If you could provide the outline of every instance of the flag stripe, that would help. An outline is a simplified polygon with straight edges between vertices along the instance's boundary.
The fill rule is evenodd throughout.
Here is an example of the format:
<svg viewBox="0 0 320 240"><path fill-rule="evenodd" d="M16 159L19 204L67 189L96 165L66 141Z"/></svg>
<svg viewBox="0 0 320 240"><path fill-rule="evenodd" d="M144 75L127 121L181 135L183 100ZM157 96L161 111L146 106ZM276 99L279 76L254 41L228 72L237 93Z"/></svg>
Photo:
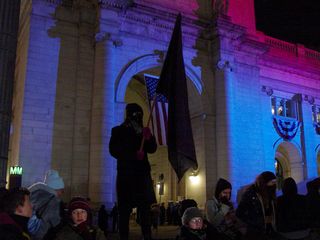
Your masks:
<svg viewBox="0 0 320 240"><path fill-rule="evenodd" d="M157 143L160 145L167 145L167 130L168 118L167 120L168 115L167 110L168 112L168 105L167 100L162 94L158 94L156 100L156 101L153 112L152 113L152 124L154 135L156 138ZM145 80L148 96L150 102L150 106L152 106L154 97L156 93L156 89L159 79L159 78L155 76L145 75Z"/></svg>
<svg viewBox="0 0 320 240"><path fill-rule="evenodd" d="M167 116L168 108L168 103L162 103L162 108L164 123L164 130L163 137L165 140L165 144L163 145L167 145L167 141L166 143L168 128L167 130L168 122L168 116L167 118L168 114Z"/></svg>
<svg viewBox="0 0 320 240"><path fill-rule="evenodd" d="M158 103L156 103L155 110L156 119L157 133L159 144L162 145L161 129L160 115L159 110Z"/></svg>

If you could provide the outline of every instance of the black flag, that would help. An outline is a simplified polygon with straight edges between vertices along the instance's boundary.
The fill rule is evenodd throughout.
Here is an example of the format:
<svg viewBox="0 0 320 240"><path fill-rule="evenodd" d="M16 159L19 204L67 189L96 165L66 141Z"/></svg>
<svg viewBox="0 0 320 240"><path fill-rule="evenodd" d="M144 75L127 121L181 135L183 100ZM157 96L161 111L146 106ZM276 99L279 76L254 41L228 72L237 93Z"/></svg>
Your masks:
<svg viewBox="0 0 320 240"><path fill-rule="evenodd" d="M168 154L169 160L178 177L179 181L180 181L186 171L193 166L194 170L198 167L196 157L192 131L188 103L188 97L186 77L183 56L181 24L181 14L179 14L176 19L175 25L160 77L156 92L166 96L169 104L168 109L168 132L167 136Z"/></svg>

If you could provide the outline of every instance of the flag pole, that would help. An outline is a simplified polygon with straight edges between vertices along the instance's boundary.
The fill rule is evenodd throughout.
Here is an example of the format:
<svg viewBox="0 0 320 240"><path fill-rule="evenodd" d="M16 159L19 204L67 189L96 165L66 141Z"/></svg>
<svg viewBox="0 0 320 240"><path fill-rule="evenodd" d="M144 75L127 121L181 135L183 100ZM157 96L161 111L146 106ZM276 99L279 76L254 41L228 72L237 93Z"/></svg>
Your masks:
<svg viewBox="0 0 320 240"><path fill-rule="evenodd" d="M146 127L150 127L149 126L151 119L153 110L155 106L157 95L157 94L156 92L153 98L153 103L152 103L148 119ZM139 151L142 151L144 145L145 139L143 135L141 142L140 148Z"/></svg>

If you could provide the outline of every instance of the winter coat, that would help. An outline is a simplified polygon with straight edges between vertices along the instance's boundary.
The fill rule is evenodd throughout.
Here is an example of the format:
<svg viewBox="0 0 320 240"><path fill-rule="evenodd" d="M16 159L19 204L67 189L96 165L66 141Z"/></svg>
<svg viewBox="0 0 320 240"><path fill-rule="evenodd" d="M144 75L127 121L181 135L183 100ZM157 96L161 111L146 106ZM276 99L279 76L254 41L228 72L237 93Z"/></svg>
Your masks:
<svg viewBox="0 0 320 240"><path fill-rule="evenodd" d="M206 204L205 210L205 214L207 221L211 224L216 227L220 225L221 225L224 220L225 215L229 212L230 208L231 207L227 205L219 202L214 196L213 198L208 200Z"/></svg>
<svg viewBox="0 0 320 240"><path fill-rule="evenodd" d="M257 194L255 185L251 185L243 194L242 198L236 211L236 216L247 225L248 232L249 231L260 233L264 233L266 229L265 216L265 211L262 199L258 193ZM274 202L272 202L273 214L275 213L274 204ZM275 219L275 216L273 216L273 219Z"/></svg>
<svg viewBox="0 0 320 240"><path fill-rule="evenodd" d="M103 232L99 229L94 228L94 227L83 224L82 228L75 227L70 224L67 224L64 226L58 231L54 240L105 240L106 238Z"/></svg>
<svg viewBox="0 0 320 240"><path fill-rule="evenodd" d="M289 239L303 238L309 236L309 220L305 196L297 194L297 188L296 184L293 179L286 179L283 185L283 195L277 198L276 226L277 230L281 235Z"/></svg>
<svg viewBox="0 0 320 240"><path fill-rule="evenodd" d="M311 226L312 228L316 228L320 229L320 195L318 191L319 189L319 185L317 180L315 180L307 183L308 192L306 196L307 208L308 214L309 212Z"/></svg>
<svg viewBox="0 0 320 240"><path fill-rule="evenodd" d="M56 191L43 183L39 182L40 183L36 183L29 187L30 195L30 200L33 206L33 210L35 211L37 216L42 220L40 226L40 227L36 233L32 235L32 240L42 239L48 231L49 229L54 227L58 225L61 221L60 210L60 199L56 195Z"/></svg>
<svg viewBox="0 0 320 240"><path fill-rule="evenodd" d="M236 218L235 213L232 206L229 206L220 202L215 198L217 197L213 197L213 198L208 200L206 204L205 213L206 219L210 225L216 229L220 234L224 235L226 239L240 239L241 235L240 228L244 228L245 226Z"/></svg>
<svg viewBox="0 0 320 240"><path fill-rule="evenodd" d="M193 230L183 225L180 229L180 233L178 237L177 236L177 240L205 240L207 239L206 235L206 231L204 229L198 230Z"/></svg>
<svg viewBox="0 0 320 240"><path fill-rule="evenodd" d="M28 233L27 228L28 218L26 217L15 215L9 215L6 213L1 212L3 213L0 213L0 239L3 240L29 240L31 239Z"/></svg>
<svg viewBox="0 0 320 240"><path fill-rule="evenodd" d="M137 152L140 148L142 138L142 134L137 134L133 128L128 124L123 124L113 128L109 146L110 154L117 159L117 192L119 209L123 206L128 206L133 207L149 205L156 202L151 175L150 172L151 168L148 159L147 153L153 153L157 150L157 145L154 137L152 135L149 140L145 140L143 149L144 153L144 157L141 161L137 157Z"/></svg>

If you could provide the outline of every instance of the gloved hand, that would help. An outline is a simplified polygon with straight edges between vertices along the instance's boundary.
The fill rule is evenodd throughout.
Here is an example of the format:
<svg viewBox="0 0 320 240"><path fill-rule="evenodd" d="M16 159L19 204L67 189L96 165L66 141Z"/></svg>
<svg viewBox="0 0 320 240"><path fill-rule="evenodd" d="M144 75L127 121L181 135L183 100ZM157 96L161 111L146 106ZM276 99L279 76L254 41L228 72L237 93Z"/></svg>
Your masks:
<svg viewBox="0 0 320 240"><path fill-rule="evenodd" d="M151 137L152 136L151 131L149 127L145 127L142 129L142 133L145 140L149 140Z"/></svg>
<svg viewBox="0 0 320 240"><path fill-rule="evenodd" d="M143 160L144 158L144 151L142 150L140 151L139 149L136 153L136 156L138 160Z"/></svg>

